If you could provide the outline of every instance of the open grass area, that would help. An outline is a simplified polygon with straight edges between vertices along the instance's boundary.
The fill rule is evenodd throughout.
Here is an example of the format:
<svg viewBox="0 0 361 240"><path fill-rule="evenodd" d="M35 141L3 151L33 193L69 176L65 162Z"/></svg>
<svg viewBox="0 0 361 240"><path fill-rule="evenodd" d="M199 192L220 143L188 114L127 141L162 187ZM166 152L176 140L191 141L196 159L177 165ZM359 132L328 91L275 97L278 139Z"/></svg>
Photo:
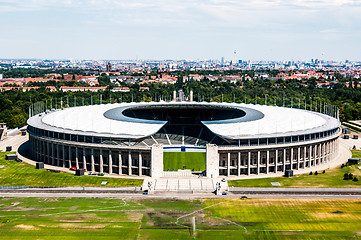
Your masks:
<svg viewBox="0 0 361 240"><path fill-rule="evenodd" d="M266 178L256 179L238 180L228 181L229 186L240 187L272 187L271 182L279 182L281 187L361 187L361 170L357 168L361 165L353 165L351 166L347 166L343 168L339 167L334 168L326 170L323 174L321 170L316 176L314 171L312 175L306 174L296 175L291 178L284 177ZM343 180L345 173L350 173L357 177L358 181L347 180Z"/></svg>
<svg viewBox="0 0 361 240"><path fill-rule="evenodd" d="M0 239L128 239L351 239L359 239L361 226L361 200L299 199L209 199L191 201L148 199L134 200L83 198L1 198L0 203ZM192 230L192 220L194 216L196 224L196 231Z"/></svg>
<svg viewBox="0 0 361 240"><path fill-rule="evenodd" d="M100 184L104 181L108 182L106 186L141 186L143 182L142 180L132 179L114 178L110 178L94 176L83 176L79 177L69 173L58 173L50 172L44 169L40 170L34 168L36 167L26 163L19 163L15 161L9 161L5 160L6 153L0 151L0 166L4 166L0 170L0 186L71 186L105 186Z"/></svg>
<svg viewBox="0 0 361 240"><path fill-rule="evenodd" d="M359 150L351 150L352 154L352 158L361 158L361 151Z"/></svg>
<svg viewBox="0 0 361 240"><path fill-rule="evenodd" d="M206 167L206 153L204 152L164 152L163 155L163 170L166 171L173 171L173 168L176 172L179 169L188 169L196 171L205 171Z"/></svg>

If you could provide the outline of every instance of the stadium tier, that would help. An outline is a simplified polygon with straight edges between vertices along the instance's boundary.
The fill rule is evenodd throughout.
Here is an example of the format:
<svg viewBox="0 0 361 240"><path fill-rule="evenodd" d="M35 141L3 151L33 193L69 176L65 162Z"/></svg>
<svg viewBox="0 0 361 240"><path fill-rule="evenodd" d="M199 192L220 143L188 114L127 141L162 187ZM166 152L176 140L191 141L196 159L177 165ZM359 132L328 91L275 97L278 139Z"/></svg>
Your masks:
<svg viewBox="0 0 361 240"><path fill-rule="evenodd" d="M39 114L28 119L28 129L33 159L48 164L65 167L73 167L112 174L161 177L180 170L190 170L194 173L203 174L209 177L228 176L239 177L279 173L284 173L288 170L309 169L333 161L337 154L340 125L338 118L321 113L298 109L271 106L229 103L183 102L152 102L150 103L129 103L85 106L54 110ZM170 152L177 153L166 155Z"/></svg>

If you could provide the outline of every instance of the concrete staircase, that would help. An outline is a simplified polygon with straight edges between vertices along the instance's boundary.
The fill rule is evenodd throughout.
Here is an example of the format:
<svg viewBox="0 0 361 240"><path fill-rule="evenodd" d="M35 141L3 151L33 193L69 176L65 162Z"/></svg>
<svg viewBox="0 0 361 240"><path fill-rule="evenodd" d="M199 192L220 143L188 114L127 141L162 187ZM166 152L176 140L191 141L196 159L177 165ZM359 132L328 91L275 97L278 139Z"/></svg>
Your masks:
<svg viewBox="0 0 361 240"><path fill-rule="evenodd" d="M152 191L157 192L162 192L166 191L173 192L212 192L216 190L216 184L220 182L222 191L228 190L228 185L227 181L223 181L219 178L214 179L204 178L158 178L154 179L150 178L144 180L142 188L144 190L149 190L149 184Z"/></svg>

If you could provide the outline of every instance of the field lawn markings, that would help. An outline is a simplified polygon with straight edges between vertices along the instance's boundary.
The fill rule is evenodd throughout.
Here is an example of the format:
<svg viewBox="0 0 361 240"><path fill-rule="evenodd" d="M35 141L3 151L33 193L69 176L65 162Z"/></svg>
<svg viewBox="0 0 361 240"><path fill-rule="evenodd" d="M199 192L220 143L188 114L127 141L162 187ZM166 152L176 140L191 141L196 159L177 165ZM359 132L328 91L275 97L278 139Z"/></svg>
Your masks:
<svg viewBox="0 0 361 240"><path fill-rule="evenodd" d="M190 216L198 212L202 212L204 210L223 203L225 202L220 202L209 206L192 212L179 217L177 219L175 223L177 225L182 226L186 228L190 228L189 226L183 225L178 223L180 219ZM215 218L223 219L221 220L227 221L236 225L242 228L247 232L247 229L243 226L234 222L233 222L230 220L222 218L217 217ZM198 231L202 231L204 230L198 229Z"/></svg>
<svg viewBox="0 0 361 240"><path fill-rule="evenodd" d="M230 220L225 218L218 217L214 217L214 218L229 222L241 228L243 228L245 233L247 233L247 230L245 226L244 228L244 226Z"/></svg>
<svg viewBox="0 0 361 240"><path fill-rule="evenodd" d="M125 200L121 200L123 201L123 205L117 206L107 207L95 209L85 210L78 211L66 212L54 213L39 215L40 216L46 216L57 215L73 213L79 213L92 212L102 210L108 209L112 209L120 207L124 207L127 206L127 202Z"/></svg>
<svg viewBox="0 0 361 240"><path fill-rule="evenodd" d="M270 230L264 229L266 230L252 230L255 232L303 232L306 230Z"/></svg>
<svg viewBox="0 0 361 240"><path fill-rule="evenodd" d="M123 205L117 206L107 207L95 209L85 210L75 211L67 212L63 212L53 213L37 215L40 216L46 216L59 215L64 214L81 213L90 212L99 211L103 210L110 209L118 208L127 206L127 202L125 200L121 200L123 201ZM11 215L1 216L0 214L0 217L22 217L27 216L27 214L24 214L20 215Z"/></svg>
<svg viewBox="0 0 361 240"><path fill-rule="evenodd" d="M188 216L190 216L198 212L200 212L204 210L220 204L223 202L219 202L219 203L214 204L204 208L200 209L184 215L177 218L176 222L174 223L177 225L182 226L186 228L190 228L190 227L178 223L180 219L184 218Z"/></svg>

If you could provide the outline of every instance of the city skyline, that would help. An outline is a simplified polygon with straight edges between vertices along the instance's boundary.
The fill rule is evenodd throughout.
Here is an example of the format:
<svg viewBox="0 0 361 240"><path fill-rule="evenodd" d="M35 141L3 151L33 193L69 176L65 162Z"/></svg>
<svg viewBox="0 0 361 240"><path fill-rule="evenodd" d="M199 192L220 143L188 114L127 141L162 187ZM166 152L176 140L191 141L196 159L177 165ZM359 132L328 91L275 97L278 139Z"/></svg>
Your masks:
<svg viewBox="0 0 361 240"><path fill-rule="evenodd" d="M81 59L189 59L196 60L215 59L272 60L305 60L316 59L342 61L347 59L353 61L359 60L361 33L357 30L361 20L361 3L355 0L305 1L263 0L229 1L167 1L161 0L149 2L144 0L132 2L110 0L106 1L94 0L90 1L28 0L0 0L0 19L4 24L0 28L2 36L0 40L0 58Z"/></svg>

